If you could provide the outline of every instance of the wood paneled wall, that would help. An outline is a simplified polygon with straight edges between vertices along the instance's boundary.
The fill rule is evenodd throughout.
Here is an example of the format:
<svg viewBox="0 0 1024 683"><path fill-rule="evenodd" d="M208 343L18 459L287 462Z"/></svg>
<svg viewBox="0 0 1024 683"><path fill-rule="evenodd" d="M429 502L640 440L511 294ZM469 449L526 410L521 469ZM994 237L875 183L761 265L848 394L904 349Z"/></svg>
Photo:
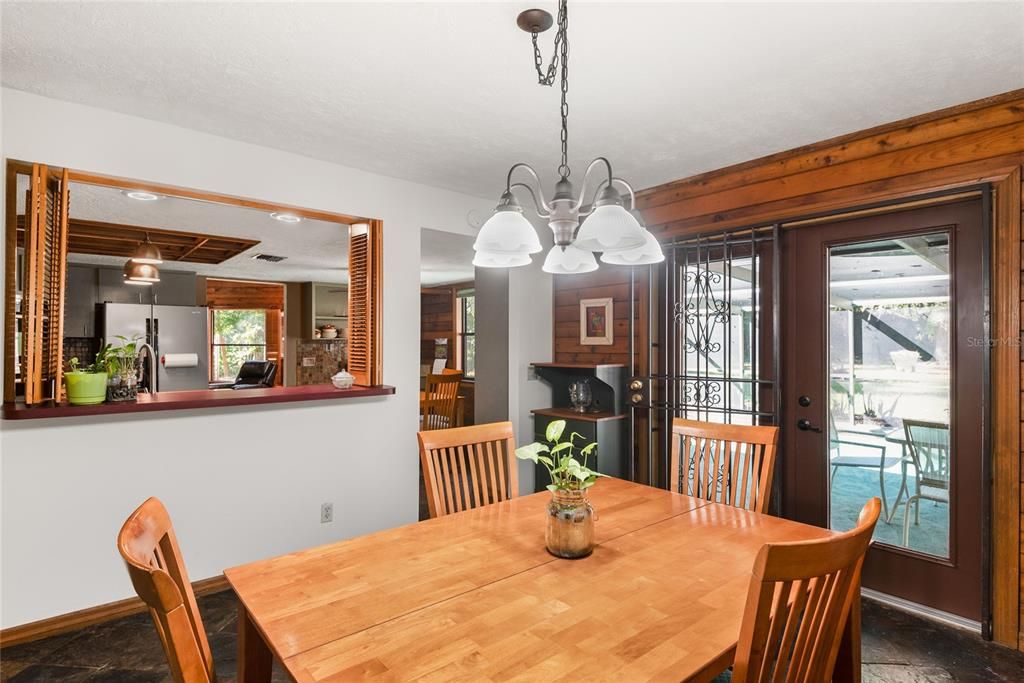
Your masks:
<svg viewBox="0 0 1024 683"><path fill-rule="evenodd" d="M448 340L448 367L456 368L455 362L457 337L455 307L457 303L456 296L457 289L451 285L421 289L420 327L421 331L421 365L431 365L434 358L435 339L444 338Z"/></svg>
<svg viewBox="0 0 1024 683"><path fill-rule="evenodd" d="M283 283L270 283L207 278L206 283L206 305L211 308L232 309L263 309L284 310L284 301L285 287Z"/></svg>
<svg viewBox="0 0 1024 683"><path fill-rule="evenodd" d="M472 281L430 287L421 288L421 364L431 365L434 357L434 340L440 338L448 339L448 359L447 368L458 368L457 328L458 320L457 308L459 304L457 296L458 292L467 289L472 289L474 285Z"/></svg>
<svg viewBox="0 0 1024 683"><path fill-rule="evenodd" d="M1022 265L1020 172L1024 159L1024 90L1020 90L867 130L651 188L638 193L638 203L649 226L659 235L690 235L733 227L765 224L980 183L992 183L996 190L993 237L992 338L992 384L993 406L992 448L993 634L998 643L1024 647L1024 508L1021 493L1024 454L1021 449L1024 418L1020 389L1024 363L1021 352L1023 299L1021 295ZM556 306L561 291L556 285Z"/></svg>
<svg viewBox="0 0 1024 683"><path fill-rule="evenodd" d="M556 363L629 363L629 287L630 269L626 267L604 265L598 270L588 274L555 276L553 283L554 305L553 309L554 323L553 358ZM579 301L586 299L607 298L613 298L613 343L609 345L580 345L581 319ZM636 296L634 314L635 320L643 320L640 314L646 291L646 268L639 268L637 272ZM638 328L637 353L642 355Z"/></svg>

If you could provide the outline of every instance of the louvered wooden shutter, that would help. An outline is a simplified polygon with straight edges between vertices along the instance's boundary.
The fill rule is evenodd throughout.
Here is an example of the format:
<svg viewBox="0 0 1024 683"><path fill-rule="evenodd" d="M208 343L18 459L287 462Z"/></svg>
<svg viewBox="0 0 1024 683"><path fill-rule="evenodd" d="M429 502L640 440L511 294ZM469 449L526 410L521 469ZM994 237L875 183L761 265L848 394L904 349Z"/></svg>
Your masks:
<svg viewBox="0 0 1024 683"><path fill-rule="evenodd" d="M365 224L350 225L349 265L348 334L348 370L355 378L355 383L367 386L379 385L382 381L382 333L381 328L382 304L382 225L378 220Z"/></svg>
<svg viewBox="0 0 1024 683"><path fill-rule="evenodd" d="M33 165L26 209L25 268L25 288L21 308L24 325L22 368L26 404L31 405L52 399L61 400L63 390L63 322L67 256L69 186L67 170L54 177L45 165Z"/></svg>

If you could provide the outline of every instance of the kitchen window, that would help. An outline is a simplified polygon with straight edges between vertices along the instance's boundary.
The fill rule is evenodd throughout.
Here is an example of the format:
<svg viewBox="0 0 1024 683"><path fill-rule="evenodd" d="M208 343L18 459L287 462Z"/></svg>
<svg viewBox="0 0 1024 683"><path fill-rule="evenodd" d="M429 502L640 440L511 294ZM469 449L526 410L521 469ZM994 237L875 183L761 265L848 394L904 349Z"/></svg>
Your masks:
<svg viewBox="0 0 1024 683"><path fill-rule="evenodd" d="M464 377L472 380L475 376L475 291L471 289L458 292L459 310L458 322L459 360Z"/></svg>
<svg viewBox="0 0 1024 683"><path fill-rule="evenodd" d="M210 359L211 379L216 382L229 382L234 381L242 364L248 360L266 360L267 352L267 311L260 309L216 309L211 311L211 352Z"/></svg>

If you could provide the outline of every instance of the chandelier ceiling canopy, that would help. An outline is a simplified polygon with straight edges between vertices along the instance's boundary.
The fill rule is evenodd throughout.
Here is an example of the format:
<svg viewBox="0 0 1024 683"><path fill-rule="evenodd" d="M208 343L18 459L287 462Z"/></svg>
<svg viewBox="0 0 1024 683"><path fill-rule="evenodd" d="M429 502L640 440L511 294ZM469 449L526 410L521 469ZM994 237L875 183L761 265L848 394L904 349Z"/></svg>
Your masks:
<svg viewBox="0 0 1024 683"><path fill-rule="evenodd" d="M549 13L540 9L525 10L517 17L517 26L531 34L538 83L547 87L559 81L561 92L561 162L558 169L559 177L550 200L545 198L537 172L528 164L516 163L508 171L505 187L494 213L484 224L474 244L475 256L473 265L483 267L515 267L530 264L532 254L542 251L542 245L531 223L525 216L514 191L524 192L531 200L536 214L547 221L554 235L554 245L545 258L543 271L556 274L573 274L589 272L599 268L593 252L600 252L602 263L632 266L661 262L664 258L660 245L654 236L642 226L636 209L633 188L625 180L614 176L610 162L604 157L595 158L585 170L578 196L570 178L571 170L568 164L568 71L567 0L559 0L558 13L553 55L546 69L542 68L543 61L538 43L538 35L556 23ZM630 210L625 209L622 195L616 186L627 190L630 200ZM594 169L603 169L595 187L590 185ZM523 181L513 183L513 175L526 175ZM590 202L585 204L587 195L592 195Z"/></svg>

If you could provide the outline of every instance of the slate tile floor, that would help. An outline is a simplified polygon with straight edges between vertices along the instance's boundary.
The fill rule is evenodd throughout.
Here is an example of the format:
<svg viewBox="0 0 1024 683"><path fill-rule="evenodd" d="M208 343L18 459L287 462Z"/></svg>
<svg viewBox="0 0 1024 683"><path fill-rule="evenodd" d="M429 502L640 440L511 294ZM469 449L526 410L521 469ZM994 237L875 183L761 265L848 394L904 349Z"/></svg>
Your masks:
<svg viewBox="0 0 1024 683"><path fill-rule="evenodd" d="M970 634L933 623L871 601L864 601L863 683L976 683L1024 681L1024 655L983 641ZM162 683L171 680L160 644L148 614L140 614L43 640L0 650L0 681L15 683L35 683L52 681L122 683ZM233 682L236 670L236 630L237 600L229 590L200 598L199 602L221 683ZM275 664L274 681L287 681L289 677Z"/></svg>

